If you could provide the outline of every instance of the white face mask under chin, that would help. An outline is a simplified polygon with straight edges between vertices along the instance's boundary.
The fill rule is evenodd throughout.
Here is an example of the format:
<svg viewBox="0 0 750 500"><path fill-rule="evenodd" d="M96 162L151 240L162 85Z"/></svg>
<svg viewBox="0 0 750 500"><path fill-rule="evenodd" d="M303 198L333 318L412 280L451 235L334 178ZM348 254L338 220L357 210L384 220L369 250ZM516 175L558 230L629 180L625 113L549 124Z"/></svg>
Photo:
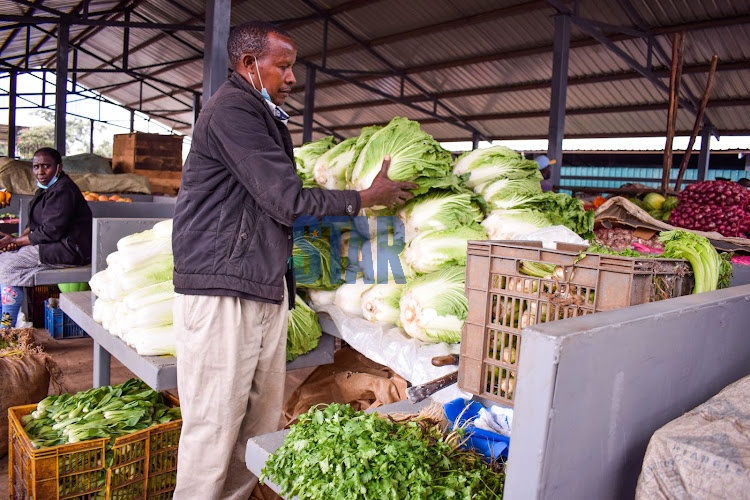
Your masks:
<svg viewBox="0 0 750 500"><path fill-rule="evenodd" d="M269 94L266 88L264 87L257 60L254 56L254 58L256 69L260 83L261 88L260 93L268 102L273 103ZM248 72L248 76L253 87L256 91L258 90L255 85L253 81L251 73Z"/></svg>

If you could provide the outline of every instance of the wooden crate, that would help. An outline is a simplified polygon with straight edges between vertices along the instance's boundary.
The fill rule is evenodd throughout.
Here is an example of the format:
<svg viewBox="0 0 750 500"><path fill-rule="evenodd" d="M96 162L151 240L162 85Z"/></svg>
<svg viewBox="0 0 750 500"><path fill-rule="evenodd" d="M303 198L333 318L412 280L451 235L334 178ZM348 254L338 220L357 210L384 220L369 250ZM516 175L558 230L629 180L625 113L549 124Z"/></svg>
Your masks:
<svg viewBox="0 0 750 500"><path fill-rule="evenodd" d="M176 194L180 184L182 165L182 147L183 137L178 135L149 134L138 132L126 134L118 134L114 136L112 164L115 173L133 173L147 177L151 185L151 191L155 193Z"/></svg>
<svg viewBox="0 0 750 500"><path fill-rule="evenodd" d="M114 135L112 164L115 173L132 173L136 170L170 171L177 172L181 171L182 165L182 147L183 137L178 135L151 134L138 132Z"/></svg>

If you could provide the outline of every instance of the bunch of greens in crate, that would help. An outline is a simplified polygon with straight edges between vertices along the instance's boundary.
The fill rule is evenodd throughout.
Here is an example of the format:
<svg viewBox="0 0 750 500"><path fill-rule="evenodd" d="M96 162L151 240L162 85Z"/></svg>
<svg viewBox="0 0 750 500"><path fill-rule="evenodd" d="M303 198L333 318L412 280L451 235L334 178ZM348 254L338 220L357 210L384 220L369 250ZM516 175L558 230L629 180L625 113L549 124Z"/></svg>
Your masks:
<svg viewBox="0 0 750 500"><path fill-rule="evenodd" d="M74 394L51 395L39 402L36 410L22 418L22 424L33 445L36 449L100 438L115 438L145 429L154 425L181 419L180 407L169 407L160 393L151 389L140 379L131 379L120 385L94 388ZM108 449L112 446L114 439L109 442Z"/></svg>
<svg viewBox="0 0 750 500"><path fill-rule="evenodd" d="M324 408L314 408L299 417L299 422L291 428L281 447L269 458L262 472L261 481L271 479L281 487L283 495L300 499L410 498L418 499L470 498L475 499L502 498L505 473L493 471L476 453L459 449L460 431L448 432L434 420L417 418L399 422L373 414L356 411L347 405L332 404Z"/></svg>

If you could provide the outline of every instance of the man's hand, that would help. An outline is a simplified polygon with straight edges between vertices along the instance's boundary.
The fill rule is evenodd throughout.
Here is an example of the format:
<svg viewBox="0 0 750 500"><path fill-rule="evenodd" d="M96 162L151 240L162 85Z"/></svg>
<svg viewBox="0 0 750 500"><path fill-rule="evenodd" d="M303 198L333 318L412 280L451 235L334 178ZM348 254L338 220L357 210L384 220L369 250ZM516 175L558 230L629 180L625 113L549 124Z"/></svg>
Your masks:
<svg viewBox="0 0 750 500"><path fill-rule="evenodd" d="M391 161L390 156L386 155L383 161L382 166L380 171L369 188L360 192L361 203L363 208L377 206L385 206L393 209L407 201L413 197L413 194L409 191L418 188L417 184L410 182L401 182L393 181L388 178L388 171Z"/></svg>

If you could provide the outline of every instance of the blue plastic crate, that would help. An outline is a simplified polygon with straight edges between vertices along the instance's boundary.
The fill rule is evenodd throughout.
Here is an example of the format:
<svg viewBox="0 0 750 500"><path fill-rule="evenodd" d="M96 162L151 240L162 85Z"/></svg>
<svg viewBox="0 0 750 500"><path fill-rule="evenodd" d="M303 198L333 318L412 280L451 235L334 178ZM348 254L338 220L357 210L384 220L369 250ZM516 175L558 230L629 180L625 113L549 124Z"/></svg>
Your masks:
<svg viewBox="0 0 750 500"><path fill-rule="evenodd" d="M49 332L51 337L58 339L62 339L81 338L87 336L84 330L80 327L59 308L54 308L49 305L49 300L44 300L45 314L45 327Z"/></svg>

